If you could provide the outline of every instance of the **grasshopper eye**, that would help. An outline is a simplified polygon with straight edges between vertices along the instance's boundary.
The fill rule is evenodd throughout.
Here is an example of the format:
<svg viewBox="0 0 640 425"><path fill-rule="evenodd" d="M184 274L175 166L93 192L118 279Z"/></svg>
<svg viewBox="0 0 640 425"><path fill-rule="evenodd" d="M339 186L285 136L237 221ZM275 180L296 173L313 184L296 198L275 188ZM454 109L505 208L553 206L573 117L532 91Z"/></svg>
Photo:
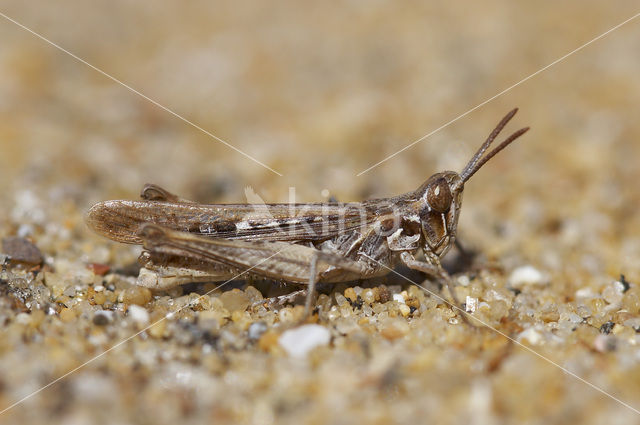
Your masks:
<svg viewBox="0 0 640 425"><path fill-rule="evenodd" d="M443 177L430 184L427 190L427 201L430 207L436 212L443 213L449 210L452 200L452 195L447 182Z"/></svg>

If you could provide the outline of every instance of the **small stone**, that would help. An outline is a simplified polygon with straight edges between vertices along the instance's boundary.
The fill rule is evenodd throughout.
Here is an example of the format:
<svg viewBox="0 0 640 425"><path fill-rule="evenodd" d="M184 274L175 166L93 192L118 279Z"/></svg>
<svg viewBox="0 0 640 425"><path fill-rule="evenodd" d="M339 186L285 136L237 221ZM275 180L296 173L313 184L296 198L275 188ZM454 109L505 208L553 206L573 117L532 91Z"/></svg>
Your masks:
<svg viewBox="0 0 640 425"><path fill-rule="evenodd" d="M534 285L538 286L546 284L547 280L545 276L537 269L532 266L528 265L514 269L508 279L508 282L511 287L516 289L520 289L528 285Z"/></svg>
<svg viewBox="0 0 640 425"><path fill-rule="evenodd" d="M69 286L65 288L63 292L63 295L67 297L75 297L76 293L76 288L73 286Z"/></svg>
<svg viewBox="0 0 640 425"><path fill-rule="evenodd" d="M622 301L624 294L623 295L624 288L620 282L615 282L612 284L607 286L603 291L602 295L607 303L612 304L620 304Z"/></svg>
<svg viewBox="0 0 640 425"><path fill-rule="evenodd" d="M564 321L569 322L574 324L578 324L582 322L582 317L575 313L570 312L572 313L561 313L559 317L559 321Z"/></svg>
<svg viewBox="0 0 640 425"><path fill-rule="evenodd" d="M364 302L370 305L374 303L376 300L375 292L372 288L368 288L364 290L362 294L362 298Z"/></svg>
<svg viewBox="0 0 640 425"><path fill-rule="evenodd" d="M403 337L408 333L410 329L408 323L404 319L388 318L382 324L381 335L385 338L391 340L397 339Z"/></svg>
<svg viewBox="0 0 640 425"><path fill-rule="evenodd" d="M138 305L133 304L128 306L127 312L128 316L140 327L144 327L149 323L150 317L149 313L145 308Z"/></svg>
<svg viewBox="0 0 640 425"><path fill-rule="evenodd" d="M293 322L294 316L292 308L286 307L281 309L278 313L278 317L280 322L282 323L286 323Z"/></svg>
<svg viewBox="0 0 640 425"><path fill-rule="evenodd" d="M601 325L599 329L601 333L606 335L610 333L613 329L615 325L615 323L611 321L609 321Z"/></svg>
<svg viewBox="0 0 640 425"><path fill-rule="evenodd" d="M546 323L551 322L557 322L560 317L558 310L557 305L549 303L551 304L546 304L536 313L536 317Z"/></svg>
<svg viewBox="0 0 640 425"><path fill-rule="evenodd" d="M98 326L104 326L108 324L113 321L113 312L104 310L102 311L98 311L94 314L93 319L93 324L97 325Z"/></svg>
<svg viewBox="0 0 640 425"><path fill-rule="evenodd" d="M15 316L15 322L20 324L23 325L28 325L31 323L31 319L29 314L25 312L21 312Z"/></svg>
<svg viewBox="0 0 640 425"><path fill-rule="evenodd" d="M339 310L342 317L347 318L351 317L353 314L353 310L349 304L346 304L339 307Z"/></svg>
<svg viewBox="0 0 640 425"><path fill-rule="evenodd" d="M206 310L199 313L199 317L203 320L217 320L222 326L231 316L231 314L226 308L222 307L215 310Z"/></svg>
<svg viewBox="0 0 640 425"><path fill-rule="evenodd" d="M285 331L278 339L278 343L291 357L300 358L306 357L309 352L315 348L328 345L330 341L331 337L329 330L321 325L309 324Z"/></svg>
<svg viewBox="0 0 640 425"><path fill-rule="evenodd" d="M248 329L248 336L249 340L254 341L256 341L260 339L263 334L267 331L268 327L266 323L261 321L259 322L255 322L250 325Z"/></svg>
<svg viewBox="0 0 640 425"><path fill-rule="evenodd" d="M393 300L400 303L405 303L405 297L401 293L399 294L394 294L393 296Z"/></svg>
<svg viewBox="0 0 640 425"><path fill-rule="evenodd" d="M166 334L167 325L167 321L165 318L164 320L160 320L154 323L148 330L148 332L151 337L159 339L159 338L163 338Z"/></svg>
<svg viewBox="0 0 640 425"><path fill-rule="evenodd" d="M35 244L24 238L12 236L12 237L3 238L2 245L3 253L11 257L11 262L16 262L36 265L37 264L41 264L43 260L42 254Z"/></svg>
<svg viewBox="0 0 640 425"><path fill-rule="evenodd" d="M403 317L407 317L409 316L411 312L411 308L406 304L405 305L404 303L399 306L399 310L401 314Z"/></svg>
<svg viewBox="0 0 640 425"><path fill-rule="evenodd" d="M357 295L354 289L355 288L350 287L345 290L344 295L351 303L352 301L352 303L357 301Z"/></svg>
<svg viewBox="0 0 640 425"><path fill-rule="evenodd" d="M517 337L517 341L525 341L532 345L537 345L541 343L543 339L542 335L534 328L532 327L521 332Z"/></svg>
<svg viewBox="0 0 640 425"><path fill-rule="evenodd" d="M616 350L616 339L608 335L602 334L597 336L594 340L593 345L596 350L600 352L608 352Z"/></svg>
<svg viewBox="0 0 640 425"><path fill-rule="evenodd" d="M98 292L100 293L95 293L93 296L93 300L96 305L103 305L106 301L107 300L106 295L102 292Z"/></svg>
<svg viewBox="0 0 640 425"><path fill-rule="evenodd" d="M631 287L630 282L628 282L623 274L620 275L620 279L618 282L622 285L623 291L623 292L627 292L630 288Z"/></svg>
<svg viewBox="0 0 640 425"><path fill-rule="evenodd" d="M225 309L232 313L235 311L243 311L247 309L251 302L248 296L242 291L238 289L233 289L222 293L219 297L220 301L222 301Z"/></svg>
<svg viewBox="0 0 640 425"><path fill-rule="evenodd" d="M340 312L337 306L332 306L327 313L327 318L330 322L331 321L335 320L341 316Z"/></svg>
<svg viewBox="0 0 640 425"><path fill-rule="evenodd" d="M147 288L139 286L133 286L123 291L122 296L122 302L126 304L145 305L152 299L152 295L151 291Z"/></svg>
<svg viewBox="0 0 640 425"><path fill-rule="evenodd" d="M110 266L104 264L96 263L89 263L88 265L87 263L87 268L92 271L96 275L102 276L106 275L109 270L110 270Z"/></svg>
<svg viewBox="0 0 640 425"><path fill-rule="evenodd" d="M375 300L379 301L381 303L385 303L391 300L391 293L389 290L389 288L383 285L383 286L378 287L374 293L375 295Z"/></svg>
<svg viewBox="0 0 640 425"><path fill-rule="evenodd" d="M45 317L46 316L44 311L42 310L34 310L31 312L30 319L31 319L30 323L32 327L38 327L43 321Z"/></svg>
<svg viewBox="0 0 640 425"><path fill-rule="evenodd" d="M277 349L280 336L275 330L271 329L263 333L258 342L258 345L260 349L267 352L271 352Z"/></svg>
<svg viewBox="0 0 640 425"><path fill-rule="evenodd" d="M346 298L346 297L339 293L335 293L335 297L337 305L340 307L344 306L349 305L349 303Z"/></svg>
<svg viewBox="0 0 640 425"><path fill-rule="evenodd" d="M316 306L321 310L319 311L327 312L330 310L331 306L331 299L328 295L324 294L320 294L316 302Z"/></svg>
<svg viewBox="0 0 640 425"><path fill-rule="evenodd" d="M465 308L466 312L473 313L475 312L478 307L478 298L467 296L465 302Z"/></svg>
<svg viewBox="0 0 640 425"><path fill-rule="evenodd" d="M470 278L466 275L461 275L457 277L457 285L459 285L465 287L469 286L470 282Z"/></svg>
<svg viewBox="0 0 640 425"><path fill-rule="evenodd" d="M252 286L248 286L245 290L245 294L248 296L249 300L253 303L258 302L264 299L263 295L262 294L259 290Z"/></svg>
<svg viewBox="0 0 640 425"><path fill-rule="evenodd" d="M420 301L418 298L414 297L413 297L406 300L406 304L409 308L414 309L416 310L420 308Z"/></svg>
<svg viewBox="0 0 640 425"><path fill-rule="evenodd" d="M68 308L65 308L61 309L59 314L60 320L66 323L70 322L74 320L75 320L76 316L75 312L72 309Z"/></svg>
<svg viewBox="0 0 640 425"><path fill-rule="evenodd" d="M360 328L355 320L349 319L339 318L334 324L335 328L340 334L345 335L351 334L359 330Z"/></svg>
<svg viewBox="0 0 640 425"><path fill-rule="evenodd" d="M231 318L232 322L236 324L243 331L247 330L250 325L252 321L250 314L246 311L242 311L236 310L231 314Z"/></svg>

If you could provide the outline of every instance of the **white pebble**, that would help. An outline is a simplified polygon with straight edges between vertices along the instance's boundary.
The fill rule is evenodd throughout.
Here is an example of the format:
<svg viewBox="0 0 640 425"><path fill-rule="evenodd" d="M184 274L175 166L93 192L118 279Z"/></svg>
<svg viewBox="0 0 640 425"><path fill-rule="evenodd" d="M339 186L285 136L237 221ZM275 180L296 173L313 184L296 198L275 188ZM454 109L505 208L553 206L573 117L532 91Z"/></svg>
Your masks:
<svg viewBox="0 0 640 425"><path fill-rule="evenodd" d="M560 314L560 322L569 322L574 324L578 324L582 322L583 320L584 319L577 314L572 312L568 313L564 312Z"/></svg>
<svg viewBox="0 0 640 425"><path fill-rule="evenodd" d="M393 300L403 304L405 303L405 299L403 295L400 293L396 294L393 294Z"/></svg>
<svg viewBox="0 0 640 425"><path fill-rule="evenodd" d="M330 339L330 333L328 329L322 326L313 324L309 324L285 331L279 338L278 342L290 356L298 358L303 358L312 350L317 347L329 345Z"/></svg>
<svg viewBox="0 0 640 425"><path fill-rule="evenodd" d="M470 285L470 279L468 276L464 275L461 275L457 277L457 284L465 287Z"/></svg>
<svg viewBox="0 0 640 425"><path fill-rule="evenodd" d="M478 306L478 298L467 296L465 302L465 308L466 312L473 313L475 312Z"/></svg>
<svg viewBox="0 0 640 425"><path fill-rule="evenodd" d="M531 327L523 331L517 336L517 340L520 341L526 340L532 345L539 345L543 340L542 335L535 328Z"/></svg>
<svg viewBox="0 0 640 425"><path fill-rule="evenodd" d="M588 287L578 289L575 293L576 298L591 298L595 296L595 295L592 289Z"/></svg>
<svg viewBox="0 0 640 425"><path fill-rule="evenodd" d="M523 266L513 270L508 280L510 286L514 288L521 288L527 285L543 285L547 283L547 279L545 277L542 272L532 266L528 265L527 266Z"/></svg>
<svg viewBox="0 0 640 425"><path fill-rule="evenodd" d="M140 326L146 326L149 322L149 315L148 311L144 308L134 304L130 304L127 310L128 314L136 324Z"/></svg>
<svg viewBox="0 0 640 425"><path fill-rule="evenodd" d="M603 298L610 304L620 304L622 301L624 294L623 295L624 286L619 282L613 282L612 284L606 287L603 291Z"/></svg>
<svg viewBox="0 0 640 425"><path fill-rule="evenodd" d="M22 325L26 325L30 324L31 320L31 318L29 314L23 312L18 314L15 317L15 321L20 324Z"/></svg>

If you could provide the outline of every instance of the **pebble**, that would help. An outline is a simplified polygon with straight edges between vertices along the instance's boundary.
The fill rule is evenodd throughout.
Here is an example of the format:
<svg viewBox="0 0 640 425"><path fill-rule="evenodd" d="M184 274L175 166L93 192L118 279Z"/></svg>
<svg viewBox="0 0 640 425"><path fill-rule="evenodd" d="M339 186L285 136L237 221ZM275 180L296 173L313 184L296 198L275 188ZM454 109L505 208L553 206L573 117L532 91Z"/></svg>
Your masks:
<svg viewBox="0 0 640 425"><path fill-rule="evenodd" d="M511 287L516 289L520 289L528 285L533 285L538 286L546 284L548 281L546 277L539 270L532 266L528 265L517 268L513 270L508 279L508 282Z"/></svg>
<svg viewBox="0 0 640 425"><path fill-rule="evenodd" d="M582 317L575 313L561 313L559 319L559 321L566 321L574 324L578 324L582 322Z"/></svg>
<svg viewBox="0 0 640 425"><path fill-rule="evenodd" d="M112 322L113 320L114 315L112 311L102 310L101 311L97 311L94 315L93 320L93 324L100 326L104 326Z"/></svg>
<svg viewBox="0 0 640 425"><path fill-rule="evenodd" d="M167 336L167 320L165 319L163 320L159 320L154 323L148 330L149 335L154 338L162 338L166 336Z"/></svg>
<svg viewBox="0 0 640 425"><path fill-rule="evenodd" d="M517 341L525 341L529 342L529 344L533 345L537 345L542 343L543 339L542 334L532 327L520 332L517 337Z"/></svg>
<svg viewBox="0 0 640 425"><path fill-rule="evenodd" d="M356 292L353 287L349 287L344 291L344 295L348 300L352 302L356 302L357 300L357 296Z"/></svg>
<svg viewBox="0 0 640 425"><path fill-rule="evenodd" d="M600 334L594 339L593 344L594 349L600 352L605 352L614 351L616 347L616 340L615 338L605 334Z"/></svg>
<svg viewBox="0 0 640 425"><path fill-rule="evenodd" d="M29 314L24 312L23 312L16 315L15 318L16 323L18 323L22 325L29 325L31 322L31 318Z"/></svg>
<svg viewBox="0 0 640 425"><path fill-rule="evenodd" d="M382 324L381 335L387 339L392 340L400 338L404 336L408 333L410 329L408 323L403 319L391 318L385 319Z"/></svg>
<svg viewBox="0 0 640 425"><path fill-rule="evenodd" d="M87 266L88 269L92 271L96 275L102 276L106 275L109 270L110 270L110 266L104 264L96 263L89 263Z"/></svg>
<svg viewBox="0 0 640 425"><path fill-rule="evenodd" d="M346 297L343 295L339 293L335 293L335 297L337 305L341 307L344 306L348 306L349 304L349 303Z"/></svg>
<svg viewBox="0 0 640 425"><path fill-rule="evenodd" d="M103 293L98 293L94 295L93 299L96 305L103 305L107 300L107 298L105 294Z"/></svg>
<svg viewBox="0 0 640 425"><path fill-rule="evenodd" d="M235 311L243 311L247 309L251 302L248 296L242 291L238 289L233 289L223 293L219 296L219 300L223 303L224 307L231 313Z"/></svg>
<svg viewBox="0 0 640 425"><path fill-rule="evenodd" d="M268 327L266 323L261 321L257 322L255 322L250 325L248 329L248 336L249 340L254 341L255 341L259 340L262 335L267 331Z"/></svg>
<svg viewBox="0 0 640 425"><path fill-rule="evenodd" d="M152 295L151 291L147 288L139 286L133 286L123 291L122 296L122 302L126 304L144 305L148 303L152 299Z"/></svg>
<svg viewBox="0 0 640 425"><path fill-rule="evenodd" d="M148 312L145 308L138 305L133 304L128 307L127 312L128 316L140 327L146 326L149 322L150 316Z"/></svg>
<svg viewBox="0 0 640 425"><path fill-rule="evenodd" d="M242 311L236 310L231 315L231 320L243 331L247 330L251 323L252 323L252 319L248 311Z"/></svg>
<svg viewBox="0 0 640 425"><path fill-rule="evenodd" d="M465 302L465 308L466 312L473 313L475 312L478 307L478 298L467 296Z"/></svg>
<svg viewBox="0 0 640 425"><path fill-rule="evenodd" d="M2 243L2 247L3 253L9 255L12 262L18 262L35 265L42 263L43 259L42 253L35 244L24 238L12 236L3 238Z"/></svg>
<svg viewBox="0 0 640 425"><path fill-rule="evenodd" d="M621 304L624 295L623 292L624 288L620 282L615 282L612 284L607 286L603 291L602 295L607 303L612 304Z"/></svg>
<svg viewBox="0 0 640 425"><path fill-rule="evenodd" d="M393 294L393 300L404 304L405 302L405 298L402 293L398 293L400 294Z"/></svg>
<svg viewBox="0 0 640 425"><path fill-rule="evenodd" d="M407 317L410 315L411 311L411 307L410 307L406 304L402 303L401 305L400 303L399 310L400 312L403 317Z"/></svg>
<svg viewBox="0 0 640 425"><path fill-rule="evenodd" d="M312 350L317 347L325 346L329 344L331 337L329 330L321 325L309 324L285 331L278 339L279 345L286 351L289 356L297 358L304 358Z"/></svg>
<svg viewBox="0 0 640 425"><path fill-rule="evenodd" d="M65 308L61 309L59 314L60 320L66 323L70 322L74 320L75 320L76 316L75 312L72 309L68 308Z"/></svg>

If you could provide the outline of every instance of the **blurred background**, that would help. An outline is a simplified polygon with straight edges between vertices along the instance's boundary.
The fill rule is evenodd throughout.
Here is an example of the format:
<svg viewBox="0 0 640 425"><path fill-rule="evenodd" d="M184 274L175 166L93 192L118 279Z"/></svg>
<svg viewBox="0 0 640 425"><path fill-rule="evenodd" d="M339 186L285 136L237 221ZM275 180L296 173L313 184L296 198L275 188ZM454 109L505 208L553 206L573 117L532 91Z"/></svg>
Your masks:
<svg viewBox="0 0 640 425"><path fill-rule="evenodd" d="M364 174L359 173L639 12L637 1L602 2L597 0L446 2L341 1L337 2L133 1L129 0L33 2L0 0L0 12L277 171L277 175L0 16L0 233L32 236L46 255L123 265L135 259L136 252L92 236L81 216L93 202L115 198L136 199L144 182L157 183L187 198L212 202L244 202L244 187L251 186L267 203L288 201L289 187L295 187L298 202L321 201L323 189L342 202L389 196L416 189L430 174L446 169L460 170L502 116L516 105L520 109L507 131L530 125L532 130L487 165L467 184L458 233L465 242L508 268L526 261L538 265L555 280L558 297L567 296L586 283L597 285L625 273L630 281L640 281L639 203L640 109L640 17L620 28Z"/></svg>

